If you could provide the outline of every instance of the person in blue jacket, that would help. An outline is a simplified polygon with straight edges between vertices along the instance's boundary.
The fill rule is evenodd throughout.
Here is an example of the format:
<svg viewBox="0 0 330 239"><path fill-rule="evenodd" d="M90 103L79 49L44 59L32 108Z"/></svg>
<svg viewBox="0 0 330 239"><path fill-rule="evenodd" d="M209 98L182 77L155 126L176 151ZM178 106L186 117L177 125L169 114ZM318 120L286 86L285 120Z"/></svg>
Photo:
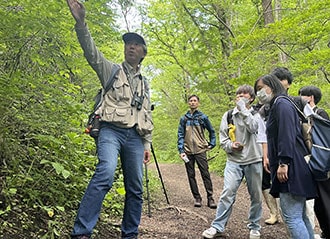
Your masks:
<svg viewBox="0 0 330 239"><path fill-rule="evenodd" d="M313 228L306 214L306 200L317 197L317 193L316 184L309 169L308 165L304 158L308 152L303 140L298 112L292 102L288 97L285 89L278 78L273 74L261 76L255 83L254 88L261 103L265 104L269 104L270 108L266 129L268 148L268 155L270 167L272 184L270 194L277 198L280 197L280 205L282 212L284 221L287 225L291 239L299 239L303 238L310 239L314 239L314 233Z"/></svg>
<svg viewBox="0 0 330 239"><path fill-rule="evenodd" d="M190 109L185 115L181 117L178 129L178 150L180 154L180 158L186 162L185 165L189 183L192 194L195 200L194 205L196 207L201 207L202 198L199 192L195 175L195 162L196 162L200 171L207 195L207 206L215 210L216 206L213 197L213 188L209 170L208 162L206 156L206 152L216 146L216 138L215 131L209 119L205 114L198 110L199 104L199 97L196 95L191 95L188 99L188 104ZM207 140L204 133L205 129L209 132L209 143Z"/></svg>

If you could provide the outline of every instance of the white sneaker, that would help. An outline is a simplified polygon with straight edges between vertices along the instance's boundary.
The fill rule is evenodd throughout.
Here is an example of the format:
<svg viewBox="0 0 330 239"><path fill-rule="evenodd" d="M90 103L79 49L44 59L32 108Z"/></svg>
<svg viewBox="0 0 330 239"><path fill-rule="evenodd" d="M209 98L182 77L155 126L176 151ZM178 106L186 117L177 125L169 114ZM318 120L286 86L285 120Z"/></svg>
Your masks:
<svg viewBox="0 0 330 239"><path fill-rule="evenodd" d="M223 233L216 230L214 227L210 227L209 229L205 230L202 234L203 237L206 238L211 239L217 237L215 236L219 236L223 235Z"/></svg>
<svg viewBox="0 0 330 239"><path fill-rule="evenodd" d="M249 239L259 239L260 237L260 232L257 230L250 230L250 234Z"/></svg>

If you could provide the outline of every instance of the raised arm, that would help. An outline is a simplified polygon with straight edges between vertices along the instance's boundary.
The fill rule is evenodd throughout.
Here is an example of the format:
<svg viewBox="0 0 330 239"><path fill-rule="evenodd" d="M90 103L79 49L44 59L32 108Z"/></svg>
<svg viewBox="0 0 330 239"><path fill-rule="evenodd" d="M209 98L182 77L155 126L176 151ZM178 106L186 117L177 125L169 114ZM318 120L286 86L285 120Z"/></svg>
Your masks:
<svg viewBox="0 0 330 239"><path fill-rule="evenodd" d="M71 12L72 15L76 22L77 27L81 26L85 26L85 17L86 13L84 5L76 0L67 0L67 3Z"/></svg>

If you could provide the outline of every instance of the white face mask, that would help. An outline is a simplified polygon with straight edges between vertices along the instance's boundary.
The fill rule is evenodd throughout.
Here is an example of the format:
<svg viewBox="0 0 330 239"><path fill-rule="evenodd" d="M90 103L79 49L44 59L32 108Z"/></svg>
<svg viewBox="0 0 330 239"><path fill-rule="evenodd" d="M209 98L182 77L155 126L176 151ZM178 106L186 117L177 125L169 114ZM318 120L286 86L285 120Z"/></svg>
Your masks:
<svg viewBox="0 0 330 239"><path fill-rule="evenodd" d="M268 103L270 102L272 98L272 94L268 94L264 88L263 88L258 91L257 92L257 96L259 100L260 103L263 104Z"/></svg>

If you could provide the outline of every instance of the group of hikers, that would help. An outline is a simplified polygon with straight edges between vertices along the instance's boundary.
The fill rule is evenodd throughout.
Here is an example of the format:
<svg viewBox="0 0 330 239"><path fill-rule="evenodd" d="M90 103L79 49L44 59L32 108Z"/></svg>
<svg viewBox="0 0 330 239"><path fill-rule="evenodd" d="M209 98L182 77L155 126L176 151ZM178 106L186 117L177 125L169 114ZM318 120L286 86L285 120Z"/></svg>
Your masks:
<svg viewBox="0 0 330 239"><path fill-rule="evenodd" d="M265 75L257 79L254 86L242 85L236 91L236 107L224 114L221 121L219 138L221 147L227 154L223 189L217 204L214 199L212 183L206 158L206 152L216 146L215 130L207 116L198 110L200 100L197 95L192 95L187 99L190 109L180 120L178 132L178 149L182 160L184 160L195 207L202 207L202 198L199 192L195 176L195 161L200 170L207 195L207 206L217 211L210 228L201 233L204 238L213 238L223 235L233 207L237 191L243 179L246 180L251 202L248 219L249 219L250 239L260 238L262 207L262 194L270 210L271 217L265 223L274 225L282 216L291 239L314 238L314 211L322 231L322 238L330 238L330 211L328 203L330 181L315 182L304 159L305 149L300 130L298 114L287 95L287 91L292 81L292 74L285 68L277 68L271 74ZM108 81L117 65L105 58L96 46L85 21L86 10L83 4L76 0L66 0L76 24L75 30L86 59L97 75L103 88L102 103L95 113L100 121L99 134L96 138L98 163L81 201L70 238L77 239L90 239L98 220L105 195L112 188L119 155L124 178L125 192L124 209L121 230L121 238L126 239L138 238L138 229L141 219L143 196L143 164L147 164L151 157L151 137L153 126L148 82L144 80L141 74L141 64L147 53L147 47L144 38L138 34L130 32L123 35L125 58L109 90L105 91ZM326 112L315 107L321 98L321 93L317 87L309 86L301 89L299 93L316 113L328 118ZM258 108L251 104L258 98ZM209 141L204 134L205 128L209 133ZM280 211L274 198L279 198ZM314 209L311 202L315 198Z"/></svg>
<svg viewBox="0 0 330 239"><path fill-rule="evenodd" d="M330 238L330 207L328 203L330 199L330 180L324 181L315 181L304 158L308 153L301 130L301 120L296 108L295 104L307 111L317 114L325 119L330 120L326 111L316 106L322 96L321 90L314 86L305 86L298 90L299 97L292 97L287 94L293 79L291 72L285 67L277 67L269 74L262 76L255 81L254 87L245 84L238 87L235 100L236 107L226 112L222 118L219 131L220 147L227 153L227 158L224 173L224 182L222 191L217 205L213 206L212 183L209 172L206 152L215 146L215 132L207 116L197 109L200 102L198 95L191 95L188 99L189 111L180 120L178 131L178 150L182 159L189 158L185 165L191 191L195 200L194 207L201 207L201 197L199 193L195 177L195 161L200 171L207 195L208 204L209 208L216 208L216 215L209 228L202 233L203 238L214 238L225 236L225 229L231 214L236 198L237 191L243 179L245 179L251 203L248 218L249 239L260 239L262 208L262 195L270 212L270 218L265 220L266 224L273 225L283 218L289 238L298 239ZM318 220L322 235L315 234L315 215ZM209 139L205 138L204 129L208 130ZM258 103L254 105L252 104L257 97Z"/></svg>

